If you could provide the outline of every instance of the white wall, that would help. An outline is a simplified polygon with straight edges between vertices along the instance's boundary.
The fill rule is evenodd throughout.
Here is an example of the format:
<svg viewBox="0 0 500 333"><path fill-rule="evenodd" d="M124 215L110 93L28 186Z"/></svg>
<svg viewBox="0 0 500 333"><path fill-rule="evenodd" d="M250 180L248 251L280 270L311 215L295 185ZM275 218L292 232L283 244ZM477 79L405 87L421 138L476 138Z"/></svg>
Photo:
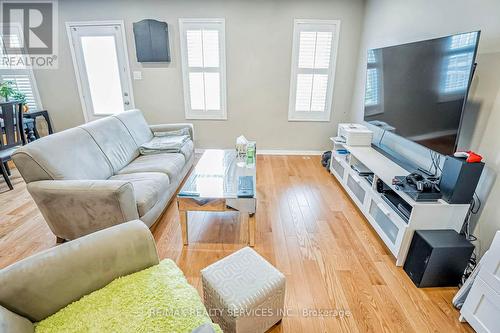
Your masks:
<svg viewBox="0 0 500 333"><path fill-rule="evenodd" d="M484 174L477 192L484 200L491 187L491 191L478 221L475 232L480 240L479 244L481 252L488 248L496 230L500 230L500 210L497 205L500 200L500 182L495 180L500 168L500 108L500 1L494 0L471 1L467 0L421 0L417 1L405 0L398 1L388 0L368 0L366 4L365 15L356 82L351 110L351 120L360 122L363 118L363 108L366 54L367 49L438 37L451 34L476 30L482 30L477 60L478 65L469 98L467 117L479 116L471 141L471 148L484 156L488 169Z"/></svg>
<svg viewBox="0 0 500 333"><path fill-rule="evenodd" d="M199 0L144 1L92 0L85 1L61 0L59 4L59 70L40 70L35 72L44 107L49 110L56 129L61 130L82 124L84 120L80 102L64 23L68 21L89 20L125 20L131 70L142 70L143 80L133 82L136 107L142 109L148 121L155 123L185 121L179 46L178 17L221 17L226 18L227 82L228 121L194 121L198 148L217 147L231 147L236 137L243 133L249 138L257 140L259 149L325 150L330 147L328 137L335 134L338 122L349 115L357 57L362 25L364 0L318 0L306 1L284 0L265 1L237 0L230 1L216 0L207 1ZM287 122L293 23L293 18L341 19L341 28L331 121L319 123L309 122ZM132 23L145 18L151 18L166 21L169 25L172 61L169 65L142 65L136 62Z"/></svg>

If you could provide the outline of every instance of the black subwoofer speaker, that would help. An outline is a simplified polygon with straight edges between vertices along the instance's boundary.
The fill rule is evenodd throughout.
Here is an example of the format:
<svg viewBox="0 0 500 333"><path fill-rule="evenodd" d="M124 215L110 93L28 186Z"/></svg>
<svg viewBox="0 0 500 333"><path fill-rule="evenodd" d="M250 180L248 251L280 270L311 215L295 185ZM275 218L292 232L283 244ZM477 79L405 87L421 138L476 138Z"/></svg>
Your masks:
<svg viewBox="0 0 500 333"><path fill-rule="evenodd" d="M474 193L484 167L484 163L468 163L463 159L456 158L448 155L445 160L440 180L439 187L442 194L442 198L449 203L454 204L468 204L472 201Z"/></svg>
<svg viewBox="0 0 500 333"><path fill-rule="evenodd" d="M416 286L420 288L427 287L434 287L457 286L460 282L462 276L475 247L461 235L453 230L420 230L415 231L404 266L404 269Z"/></svg>

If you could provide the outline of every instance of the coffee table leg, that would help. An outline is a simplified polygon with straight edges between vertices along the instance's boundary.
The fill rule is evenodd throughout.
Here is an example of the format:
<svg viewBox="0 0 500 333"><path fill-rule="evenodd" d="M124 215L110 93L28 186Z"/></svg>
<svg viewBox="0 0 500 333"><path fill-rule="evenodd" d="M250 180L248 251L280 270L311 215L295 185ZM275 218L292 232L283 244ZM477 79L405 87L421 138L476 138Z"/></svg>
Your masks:
<svg viewBox="0 0 500 333"><path fill-rule="evenodd" d="M188 245L188 236L187 211L179 211L180 218L180 222L182 235L183 243L184 245Z"/></svg>
<svg viewBox="0 0 500 333"><path fill-rule="evenodd" d="M252 248L255 244L255 215L253 214L249 214L245 212L240 212L240 230L243 231L239 234L244 237L244 232L245 232L243 228L244 228L246 224L247 231L247 244L251 246Z"/></svg>
<svg viewBox="0 0 500 333"><path fill-rule="evenodd" d="M255 214L250 214L248 220L248 233L249 245L252 247L256 246L255 245Z"/></svg>

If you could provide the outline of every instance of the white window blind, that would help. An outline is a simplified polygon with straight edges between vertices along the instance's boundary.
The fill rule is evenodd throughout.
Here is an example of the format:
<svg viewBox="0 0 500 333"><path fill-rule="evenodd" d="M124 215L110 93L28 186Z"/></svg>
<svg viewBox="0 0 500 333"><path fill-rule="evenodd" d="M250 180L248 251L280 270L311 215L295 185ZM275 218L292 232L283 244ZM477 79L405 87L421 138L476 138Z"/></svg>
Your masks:
<svg viewBox="0 0 500 333"><path fill-rule="evenodd" d="M455 54L450 56L446 59L446 77L444 81L444 85L443 89L444 93L451 93L460 92L466 89L468 85L470 68L471 68L473 57L473 51L459 54Z"/></svg>
<svg viewBox="0 0 500 333"><path fill-rule="evenodd" d="M366 80L365 105L366 106L377 106L380 102L380 79L379 66L376 55L374 50L369 50L367 58L368 64Z"/></svg>
<svg viewBox="0 0 500 333"><path fill-rule="evenodd" d="M295 20L293 42L289 110L289 120L320 121L328 121L330 118L337 47L340 21L312 20Z"/></svg>
<svg viewBox="0 0 500 333"><path fill-rule="evenodd" d="M379 103L379 95L378 97L379 86L377 69L375 68L368 68L367 71L366 89L365 98L365 106L371 106L378 105Z"/></svg>
<svg viewBox="0 0 500 333"><path fill-rule="evenodd" d="M184 96L187 119L226 119L226 115L225 48L224 19L179 19L181 42L181 51L184 87Z"/></svg>
<svg viewBox="0 0 500 333"><path fill-rule="evenodd" d="M34 111L39 110L37 99L33 91L33 81L32 77L28 74L24 74L6 73L2 70L0 70L0 77L2 82L9 81L13 83L12 87L26 95L26 103L28 106L30 111Z"/></svg>
<svg viewBox="0 0 500 333"><path fill-rule="evenodd" d="M470 69L471 68L474 55L474 47L476 43L478 32L471 32L452 36L451 39L448 51L449 56L446 57L445 62L445 75L442 86L442 90L444 94L448 94L459 93L467 88L468 84Z"/></svg>
<svg viewBox="0 0 500 333"><path fill-rule="evenodd" d="M20 61L15 61L17 55L7 54L5 45L10 45L10 47L20 47L21 44L19 35L5 35L0 37L0 82L4 82L8 81L12 82L12 87L26 95L26 103L31 111L41 110L42 108L34 76L31 68L27 67ZM8 61L7 56L10 60Z"/></svg>

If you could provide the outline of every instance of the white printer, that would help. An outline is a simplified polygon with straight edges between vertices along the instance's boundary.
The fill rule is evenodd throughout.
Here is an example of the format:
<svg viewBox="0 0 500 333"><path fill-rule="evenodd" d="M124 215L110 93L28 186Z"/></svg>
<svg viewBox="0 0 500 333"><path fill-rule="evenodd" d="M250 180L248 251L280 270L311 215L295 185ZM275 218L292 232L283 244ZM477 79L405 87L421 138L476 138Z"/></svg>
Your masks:
<svg viewBox="0 0 500 333"><path fill-rule="evenodd" d="M338 135L341 141L344 141L346 145L351 146L371 146L373 134L373 132L366 127L360 124L348 123L342 123L338 125Z"/></svg>

